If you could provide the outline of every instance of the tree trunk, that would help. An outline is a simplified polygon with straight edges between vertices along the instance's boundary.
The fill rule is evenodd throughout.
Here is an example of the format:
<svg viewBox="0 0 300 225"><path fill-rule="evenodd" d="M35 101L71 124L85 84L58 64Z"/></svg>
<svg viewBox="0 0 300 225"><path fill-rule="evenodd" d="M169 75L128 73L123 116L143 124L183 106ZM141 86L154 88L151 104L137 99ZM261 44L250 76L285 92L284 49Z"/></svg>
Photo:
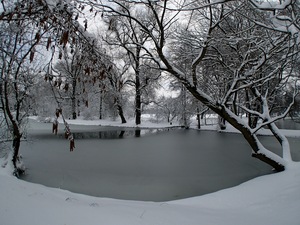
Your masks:
<svg viewBox="0 0 300 225"><path fill-rule="evenodd" d="M141 135L141 130L140 129L136 129L135 132L135 137L140 137Z"/></svg>
<svg viewBox="0 0 300 225"><path fill-rule="evenodd" d="M258 153L253 153L252 156L253 157L258 159L268 164L274 168L277 172L280 172L285 170L285 167L277 162L278 161L273 160L265 155L266 154Z"/></svg>
<svg viewBox="0 0 300 225"><path fill-rule="evenodd" d="M200 110L198 106L197 109L197 128L200 129L201 127L200 113Z"/></svg>
<svg viewBox="0 0 300 225"><path fill-rule="evenodd" d="M285 168L283 164L279 163L283 160L278 156L268 151L266 153L273 154L273 156L268 155L263 152L262 145L255 134L252 133L250 129L247 128L247 127L240 123L240 120L229 114L227 110L223 107L221 115L223 115L224 119L227 121L234 127L241 132L246 140L253 150L252 157L259 159L273 167L276 171L280 172L284 170Z"/></svg>
<svg viewBox="0 0 300 225"><path fill-rule="evenodd" d="M76 87L77 83L75 78L74 77L72 84L72 95L71 99L72 101L72 119L76 119L77 118L76 107Z"/></svg>
<svg viewBox="0 0 300 225"><path fill-rule="evenodd" d="M141 123L141 97L139 92L138 90L136 94L135 105L135 121L136 125L142 124Z"/></svg>
<svg viewBox="0 0 300 225"><path fill-rule="evenodd" d="M248 114L248 124L251 128L255 128L258 122L259 117L255 115L250 113L246 113ZM257 109L258 111L258 106L254 105L251 105L250 103L250 99L248 91L246 91L245 95L247 104L245 105L250 109Z"/></svg>
<svg viewBox="0 0 300 225"><path fill-rule="evenodd" d="M22 132L21 134L19 125L20 121L16 121L14 117L14 113L11 111L10 106L8 95L8 84L6 81L4 84L4 90L3 95L4 93L4 98L1 98L1 104L3 105L5 118L6 118L6 122L8 125L11 124L13 130L12 135L13 133L13 141L12 145L13 149L13 156L12 161L15 171L14 170L14 175L18 176L20 172L25 172L19 168L17 163L19 159L19 151L21 142ZM18 106L17 110L18 110L15 114L18 119L19 119L17 115L19 115L20 108Z"/></svg>
<svg viewBox="0 0 300 225"><path fill-rule="evenodd" d="M135 68L135 93L136 91L135 100L135 121L136 125L142 124L141 123L141 93L140 72L140 55L141 47L139 46L138 45L136 51Z"/></svg>
<svg viewBox="0 0 300 225"><path fill-rule="evenodd" d="M117 107L119 115L121 119L122 124L123 123L127 123L126 119L125 119L123 111L122 106L118 104Z"/></svg>
<svg viewBox="0 0 300 225"><path fill-rule="evenodd" d="M103 112L102 113L103 109L103 93L104 92L100 91L100 98L99 113L99 119L102 119L103 118L103 114L102 116Z"/></svg>
<svg viewBox="0 0 300 225"><path fill-rule="evenodd" d="M13 154L12 161L14 168L14 175L18 177L19 177L19 175L24 173L25 172L18 164L19 161L20 163L19 152L21 143L22 133L21 133L19 128L17 124L15 123L13 123L13 141L12 145L13 149Z"/></svg>
<svg viewBox="0 0 300 225"><path fill-rule="evenodd" d="M21 139L22 135L15 135L13 139L13 157L12 161L15 169L17 169L17 164L19 157L19 152L21 141Z"/></svg>
<svg viewBox="0 0 300 225"><path fill-rule="evenodd" d="M188 129L190 124L188 122L187 108L187 104L186 89L184 85L182 85L181 88L181 93L182 91L181 97L182 113L181 111L182 115L182 118L181 118L183 125L186 129Z"/></svg>
<svg viewBox="0 0 300 225"><path fill-rule="evenodd" d="M186 84L186 88L190 91L190 93L200 101L207 106L234 127L242 133L244 137L251 147L253 151L252 156L259 159L273 167L278 172L285 170L284 164L285 160L273 153L263 148L257 137L255 133L252 133L251 128L242 122L240 118L223 105L217 102L214 102L206 96L201 94L197 91L195 87L192 87Z"/></svg>
<svg viewBox="0 0 300 225"><path fill-rule="evenodd" d="M225 130L226 128L226 121L223 117L219 116L218 123L220 130Z"/></svg>

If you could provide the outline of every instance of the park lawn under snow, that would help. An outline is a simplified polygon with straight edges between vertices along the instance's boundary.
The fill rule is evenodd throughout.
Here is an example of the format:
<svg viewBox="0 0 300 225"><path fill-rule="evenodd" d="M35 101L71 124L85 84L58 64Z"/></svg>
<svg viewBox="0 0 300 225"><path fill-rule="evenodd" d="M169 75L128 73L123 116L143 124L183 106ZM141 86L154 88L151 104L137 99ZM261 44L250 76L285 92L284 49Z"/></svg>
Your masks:
<svg viewBox="0 0 300 225"><path fill-rule="evenodd" d="M20 180L11 175L11 168L0 168L0 224L9 225L130 225L228 225L300 225L300 163L293 162L289 165L286 171L256 178L238 186L202 196L167 202L153 202L131 201L93 197L31 183ZM78 125L84 122L77 121Z"/></svg>

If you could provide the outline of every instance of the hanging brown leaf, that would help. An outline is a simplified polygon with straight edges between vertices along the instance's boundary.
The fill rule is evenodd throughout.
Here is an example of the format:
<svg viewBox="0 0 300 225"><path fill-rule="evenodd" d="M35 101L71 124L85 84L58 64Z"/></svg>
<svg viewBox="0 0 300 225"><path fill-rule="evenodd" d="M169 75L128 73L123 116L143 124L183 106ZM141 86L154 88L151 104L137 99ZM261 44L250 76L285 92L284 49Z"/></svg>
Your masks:
<svg viewBox="0 0 300 225"><path fill-rule="evenodd" d="M67 83L66 83L63 89L67 92L69 88L69 84Z"/></svg>
<svg viewBox="0 0 300 225"><path fill-rule="evenodd" d="M9 13L8 18L9 21L11 21L14 15L13 11L12 13Z"/></svg>
<svg viewBox="0 0 300 225"><path fill-rule="evenodd" d="M57 82L59 83L57 83L59 88L60 89L62 83L62 79L60 77Z"/></svg>
<svg viewBox="0 0 300 225"><path fill-rule="evenodd" d="M30 3L27 11L28 15L31 15L32 13L32 3L31 5Z"/></svg>
<svg viewBox="0 0 300 225"><path fill-rule="evenodd" d="M48 52L48 50L51 44L51 37L48 37L46 48Z"/></svg>
<svg viewBox="0 0 300 225"><path fill-rule="evenodd" d="M30 53L30 63L33 61L35 52L33 49Z"/></svg>
<svg viewBox="0 0 300 225"><path fill-rule="evenodd" d="M90 68L88 67L87 66L84 70L85 74L91 75L90 74Z"/></svg>
<svg viewBox="0 0 300 225"><path fill-rule="evenodd" d="M87 21L86 19L84 22L85 31L86 31L88 26Z"/></svg>
<svg viewBox="0 0 300 225"><path fill-rule="evenodd" d="M52 19L55 24L57 21L56 15L55 17L54 15Z"/></svg>
<svg viewBox="0 0 300 225"><path fill-rule="evenodd" d="M52 127L52 133L57 134L58 130L58 122L56 118L53 122Z"/></svg>
<svg viewBox="0 0 300 225"><path fill-rule="evenodd" d="M75 142L73 136L74 135L69 135L72 137L69 137L70 143L70 150L71 152L74 151L75 146Z"/></svg>
<svg viewBox="0 0 300 225"><path fill-rule="evenodd" d="M99 76L100 79L103 79L104 77L105 71L103 70L101 70Z"/></svg>
<svg viewBox="0 0 300 225"><path fill-rule="evenodd" d="M48 17L47 16L43 16L45 17L40 18L40 23L43 24L47 21Z"/></svg>
<svg viewBox="0 0 300 225"><path fill-rule="evenodd" d="M38 43L39 41L41 36L39 32L37 32L35 36L35 41L36 39Z"/></svg>
<svg viewBox="0 0 300 225"><path fill-rule="evenodd" d="M69 135L69 132L67 131L65 131L64 135L65 139L68 139Z"/></svg>
<svg viewBox="0 0 300 225"><path fill-rule="evenodd" d="M55 112L56 117L58 118L61 113L62 115L62 109L57 108ZM57 121L57 120L56 119L56 121Z"/></svg>
<svg viewBox="0 0 300 225"><path fill-rule="evenodd" d="M58 129L58 123L54 123L53 121L52 132L53 133L56 135L57 135Z"/></svg>
<svg viewBox="0 0 300 225"><path fill-rule="evenodd" d="M59 54L58 58L61 59L62 59L62 51L60 51Z"/></svg>
<svg viewBox="0 0 300 225"><path fill-rule="evenodd" d="M63 33L60 40L60 44L64 46L65 47L68 42L69 35L69 31L67 31L63 32Z"/></svg>
<svg viewBox="0 0 300 225"><path fill-rule="evenodd" d="M123 85L123 81L121 80L119 80L119 88L122 89Z"/></svg>

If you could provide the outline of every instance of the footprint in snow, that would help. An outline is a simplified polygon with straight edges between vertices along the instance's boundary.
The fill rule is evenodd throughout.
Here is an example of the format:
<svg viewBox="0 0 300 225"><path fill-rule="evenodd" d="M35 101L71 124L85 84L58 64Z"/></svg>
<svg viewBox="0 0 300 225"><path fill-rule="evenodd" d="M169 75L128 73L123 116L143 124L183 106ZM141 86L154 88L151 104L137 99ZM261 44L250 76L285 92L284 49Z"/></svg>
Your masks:
<svg viewBox="0 0 300 225"><path fill-rule="evenodd" d="M88 205L90 205L90 207L98 207L100 205L97 203L92 203Z"/></svg>

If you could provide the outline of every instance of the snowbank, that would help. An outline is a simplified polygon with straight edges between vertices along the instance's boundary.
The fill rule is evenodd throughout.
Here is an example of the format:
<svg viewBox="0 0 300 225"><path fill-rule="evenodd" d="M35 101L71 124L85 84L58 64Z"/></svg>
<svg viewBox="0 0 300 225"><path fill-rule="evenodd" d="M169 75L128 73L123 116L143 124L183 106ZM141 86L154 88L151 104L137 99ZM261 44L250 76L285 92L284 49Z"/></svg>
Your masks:
<svg viewBox="0 0 300 225"><path fill-rule="evenodd" d="M241 225L299 225L300 217L299 211L300 207L300 163L293 162L288 166L286 171L276 174L259 177L235 187L202 196L173 201L156 203L152 202L130 201L92 197L63 190L46 187L42 185L25 182L10 175L9 168L0 168L0 224L7 225L103 225L226 225L236 224ZM100 123L91 120L90 125L114 125L110 122ZM76 120L69 123L90 124L86 121ZM288 131L290 135L299 136L300 131Z"/></svg>
<svg viewBox="0 0 300 225"><path fill-rule="evenodd" d="M1 224L6 225L95 225L194 225L204 224L209 225L230 225L234 224L245 225L281 225L285 224L292 225L298 225L300 220L300 163L293 163L287 171L272 175L263 176L252 180L235 187L206 195L182 200L158 203L148 202L129 201L92 197L57 189L49 188L44 186L23 181L9 175L4 169L0 168L0 212Z"/></svg>

